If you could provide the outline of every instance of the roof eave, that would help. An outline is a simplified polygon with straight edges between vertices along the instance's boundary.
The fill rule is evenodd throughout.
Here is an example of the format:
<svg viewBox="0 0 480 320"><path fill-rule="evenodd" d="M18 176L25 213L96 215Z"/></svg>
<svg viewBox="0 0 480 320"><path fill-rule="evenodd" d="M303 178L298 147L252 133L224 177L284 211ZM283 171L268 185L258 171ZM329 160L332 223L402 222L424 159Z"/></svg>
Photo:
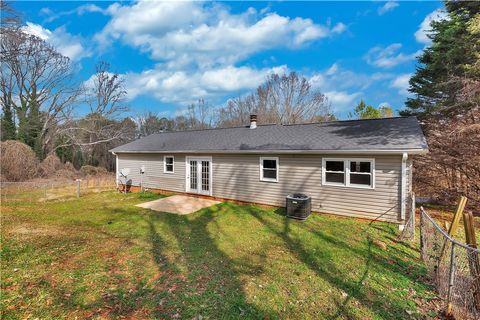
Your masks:
<svg viewBox="0 0 480 320"><path fill-rule="evenodd" d="M356 150L180 150L172 151L174 150L160 151L138 151L108 150L114 154L123 153L131 153L154 154L158 153L165 154L210 154L220 154L224 153L229 154L259 154L259 153L263 154L267 153L278 154L342 154L363 154L367 155L372 154L384 155L395 154L400 154L407 153L413 155L419 155L428 153L428 149L420 148L415 148L413 149L384 149Z"/></svg>

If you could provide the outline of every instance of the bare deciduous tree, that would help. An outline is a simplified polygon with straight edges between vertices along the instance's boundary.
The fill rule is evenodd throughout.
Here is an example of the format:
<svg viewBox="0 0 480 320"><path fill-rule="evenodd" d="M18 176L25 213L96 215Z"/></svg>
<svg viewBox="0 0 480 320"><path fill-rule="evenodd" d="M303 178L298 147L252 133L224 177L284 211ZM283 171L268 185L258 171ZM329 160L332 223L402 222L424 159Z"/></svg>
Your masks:
<svg viewBox="0 0 480 320"><path fill-rule="evenodd" d="M203 100L205 99L199 99L197 104L192 104L188 107L187 112L188 125L188 129L207 129L212 127L214 113L210 105Z"/></svg>
<svg viewBox="0 0 480 320"><path fill-rule="evenodd" d="M123 130L122 125L123 121L117 121L119 116L128 109L125 103L126 92L124 88L124 81L118 74L110 72L108 63L100 62L96 68L96 72L92 77L91 82L87 83L84 90L85 94L85 101L90 107L90 113L81 119L70 118L64 124L59 132L64 139L62 143L57 145L55 149L71 146L78 146L91 156L95 146L101 144L108 145L112 142L129 140L132 133L129 125L128 130Z"/></svg>
<svg viewBox="0 0 480 320"><path fill-rule="evenodd" d="M326 98L322 93L312 87L306 78L294 72L287 75L281 75L273 74L268 77L266 82L257 88L256 93L243 97L230 100L225 107L219 110L219 125L224 127L243 125L248 122L248 116L252 113L257 113L259 123L266 123L289 124L322 121L328 120L331 116L330 107Z"/></svg>
<svg viewBox="0 0 480 320"><path fill-rule="evenodd" d="M128 108L125 103L125 98L127 93L125 89L125 81L119 74L110 72L110 65L106 62L102 61L97 64L95 74L92 79L93 83L88 85L89 86L86 91L87 98L86 99L90 106L90 114L98 114L108 118L115 118L123 112L128 111Z"/></svg>
<svg viewBox="0 0 480 320"><path fill-rule="evenodd" d="M10 4L10 3L4 0L0 0L0 27L2 30L6 30L17 29L20 27L20 13L13 8Z"/></svg>
<svg viewBox="0 0 480 320"><path fill-rule="evenodd" d="M147 136L151 134L158 133L166 131L174 131L174 120L163 117L161 118L157 116L151 112L149 112L142 115L137 116L134 120L136 124L138 132L138 137L143 137Z"/></svg>
<svg viewBox="0 0 480 320"><path fill-rule="evenodd" d="M47 147L55 136L58 125L70 118L74 105L78 98L81 90L74 80L69 59L60 54L43 40L35 36L26 33L19 29L11 29L2 31L0 46L2 64L0 70L0 80L1 100L3 105L9 105L15 112L18 124L18 138L33 147L41 157L46 152Z"/></svg>

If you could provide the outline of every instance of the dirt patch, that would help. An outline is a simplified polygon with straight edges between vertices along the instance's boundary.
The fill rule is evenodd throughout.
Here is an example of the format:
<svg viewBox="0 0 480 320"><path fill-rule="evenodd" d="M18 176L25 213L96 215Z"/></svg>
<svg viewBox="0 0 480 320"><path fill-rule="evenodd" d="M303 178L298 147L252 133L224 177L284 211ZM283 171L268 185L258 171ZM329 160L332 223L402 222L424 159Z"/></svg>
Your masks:
<svg viewBox="0 0 480 320"><path fill-rule="evenodd" d="M441 226L445 228L445 222L450 223L455 215L455 211L451 211L437 208L431 208L427 207L426 209L425 207L426 212L433 218L438 221ZM474 220L474 224L476 228L480 228L480 218L475 216ZM463 228L463 223L459 226ZM420 214L418 209L417 211L418 215Z"/></svg>
<svg viewBox="0 0 480 320"><path fill-rule="evenodd" d="M9 207L1 206L0 207L0 211L5 214L5 213L9 213L13 212L13 209Z"/></svg>
<svg viewBox="0 0 480 320"><path fill-rule="evenodd" d="M21 236L25 238L28 238L42 236L54 236L63 235L64 231L56 228L40 226L35 226L27 224L22 225L16 226L8 230L7 229L7 233Z"/></svg>

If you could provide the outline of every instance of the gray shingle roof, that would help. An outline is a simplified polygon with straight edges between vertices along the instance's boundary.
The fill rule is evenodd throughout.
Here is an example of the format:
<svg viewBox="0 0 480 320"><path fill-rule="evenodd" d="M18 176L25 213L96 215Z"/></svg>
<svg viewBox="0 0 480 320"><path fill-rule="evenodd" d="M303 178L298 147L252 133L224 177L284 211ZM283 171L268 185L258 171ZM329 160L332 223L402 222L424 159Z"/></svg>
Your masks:
<svg viewBox="0 0 480 320"><path fill-rule="evenodd" d="M204 151L211 152L286 151L293 151L297 150L310 151L386 151L428 150L427 144L419 123L415 117L397 117L393 118L362 120L340 121L292 125L260 125L255 129L251 129L247 126L243 127L167 132L154 134L115 148L110 151L114 152L199 152Z"/></svg>

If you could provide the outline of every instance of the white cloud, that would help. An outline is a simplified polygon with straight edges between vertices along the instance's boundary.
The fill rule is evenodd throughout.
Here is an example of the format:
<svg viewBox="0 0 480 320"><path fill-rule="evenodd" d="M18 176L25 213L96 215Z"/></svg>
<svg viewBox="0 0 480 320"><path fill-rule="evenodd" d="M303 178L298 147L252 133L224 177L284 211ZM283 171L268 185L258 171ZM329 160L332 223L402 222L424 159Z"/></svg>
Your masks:
<svg viewBox="0 0 480 320"><path fill-rule="evenodd" d="M397 1L388 1L382 6L378 8L377 13L380 15L382 15L388 12L393 10L400 5L399 4Z"/></svg>
<svg viewBox="0 0 480 320"><path fill-rule="evenodd" d="M240 14L232 14L226 6L214 3L192 2L166 2L140 1L134 4L122 6L116 3L110 6L107 10L112 17L103 30L95 36L100 45L107 46L111 40L118 40L149 53L153 59L160 61L169 61L171 65L197 64L201 67L219 65L230 65L238 62L257 52L278 47L298 48L311 42L343 32L347 28L343 23L337 23L333 28L315 23L311 20L298 17L292 18L268 12L259 13L253 7Z"/></svg>
<svg viewBox="0 0 480 320"><path fill-rule="evenodd" d="M77 14L82 15L86 13L91 13L95 12L99 13L106 14L105 10L94 4L84 4L86 5L82 5L76 8L76 10L75 10Z"/></svg>
<svg viewBox="0 0 480 320"><path fill-rule="evenodd" d="M322 91L345 91L343 90L352 91L350 90L360 91L364 90L371 86L375 82L391 78L394 76L389 73L378 72L371 74L360 73L342 68L338 63L335 63L323 71L315 73L309 77L309 81L313 87L318 88Z"/></svg>
<svg viewBox="0 0 480 320"><path fill-rule="evenodd" d="M139 1L132 4L114 3L104 10L111 18L104 28L94 36L101 49L106 49L114 41L119 41L149 54L158 64L153 68L140 73L129 73L125 75L130 100L141 95L150 95L163 102L182 104L190 103L202 97L213 103L231 94L240 94L254 89L263 82L269 73L283 73L287 71L287 66L267 67L263 68L242 65L242 61L256 53L275 48L298 49L320 39L337 35L345 31L347 27L341 22L334 24L328 21L324 24L319 24L310 19L283 16L269 10L258 11L253 7L239 13L233 13L227 5L211 2L195 2L175 1L171 2ZM275 64L274 57L268 61L267 65Z"/></svg>
<svg viewBox="0 0 480 320"><path fill-rule="evenodd" d="M329 67L325 73L326 75L330 76L336 74L339 70L339 65L336 63L333 64L333 65Z"/></svg>
<svg viewBox="0 0 480 320"><path fill-rule="evenodd" d="M48 23L58 19L63 16L67 16L69 15L76 14L80 16L86 13L96 13L107 14L107 11L98 6L94 4L85 4L71 10L63 11L57 13L47 7L41 8L39 13L47 17L44 22Z"/></svg>
<svg viewBox="0 0 480 320"><path fill-rule="evenodd" d="M240 92L246 90L253 90L264 81L269 74L276 73L281 74L287 71L287 66L280 66L272 68L257 69L244 66L244 67L225 66L204 71L181 71L167 70L161 67L145 71L141 73L129 73L124 75L128 89L128 98L133 99L140 95L151 95L163 102L169 103L188 104L193 102L200 98L206 98L215 99L229 93Z"/></svg>
<svg viewBox="0 0 480 320"><path fill-rule="evenodd" d="M340 22L341 23L337 23L331 30L332 33L344 33L342 32L346 31L347 27L345 24Z"/></svg>
<svg viewBox="0 0 480 320"><path fill-rule="evenodd" d="M365 58L368 63L377 67L390 68L402 63L410 61L415 59L422 51L418 51L410 54L404 54L398 51L403 47L400 43L394 43L384 48L379 46L370 49L366 54Z"/></svg>
<svg viewBox="0 0 480 320"><path fill-rule="evenodd" d="M340 114L353 109L358 101L362 98L369 101L380 99L390 99L393 90L385 90L386 87L397 89L402 96L407 95L408 81L410 78L410 74L399 75L391 72L377 72L369 74L356 72L351 70L345 69L338 63L335 63L322 71L310 75L309 80L312 87L325 94L328 98L331 104L333 111Z"/></svg>
<svg viewBox="0 0 480 320"><path fill-rule="evenodd" d="M430 25L432 21L438 21L446 19L448 19L448 16L446 12L440 9L437 9L426 16L420 25L418 30L414 34L416 41L420 43L427 44L427 45L431 43L431 41L428 37L428 35L431 29Z"/></svg>
<svg viewBox="0 0 480 320"><path fill-rule="evenodd" d="M52 31L42 27L42 26L31 22L27 22L23 29L24 32L34 35L44 40L48 43L54 47L63 55L70 58L73 61L77 61L82 58L90 56L91 52L80 43L83 42L81 38L73 35L67 32L64 26L62 26Z"/></svg>
<svg viewBox="0 0 480 320"><path fill-rule="evenodd" d="M40 25L29 22L27 22L25 28L24 26L23 31L27 33L35 36L43 40L47 40L52 37L52 33L50 30L46 29L41 26Z"/></svg>
<svg viewBox="0 0 480 320"><path fill-rule="evenodd" d="M329 91L324 93L327 96L328 100L331 104L334 112L339 112L348 110L354 108L355 100L363 94L360 92L349 93L344 91Z"/></svg>
<svg viewBox="0 0 480 320"><path fill-rule="evenodd" d="M413 74L403 74L398 76L391 81L390 86L392 88L398 89L399 94L403 95L407 95L409 94L408 90L409 86L409 81L412 75Z"/></svg>
<svg viewBox="0 0 480 320"><path fill-rule="evenodd" d="M393 75L386 73L377 73L369 74L359 73L344 69L337 63L335 63L323 71L314 74L310 76L309 81L313 88L317 89L324 93L328 98L334 112L342 112L353 109L356 100L363 96L363 91L369 88L373 83L391 78Z"/></svg>

